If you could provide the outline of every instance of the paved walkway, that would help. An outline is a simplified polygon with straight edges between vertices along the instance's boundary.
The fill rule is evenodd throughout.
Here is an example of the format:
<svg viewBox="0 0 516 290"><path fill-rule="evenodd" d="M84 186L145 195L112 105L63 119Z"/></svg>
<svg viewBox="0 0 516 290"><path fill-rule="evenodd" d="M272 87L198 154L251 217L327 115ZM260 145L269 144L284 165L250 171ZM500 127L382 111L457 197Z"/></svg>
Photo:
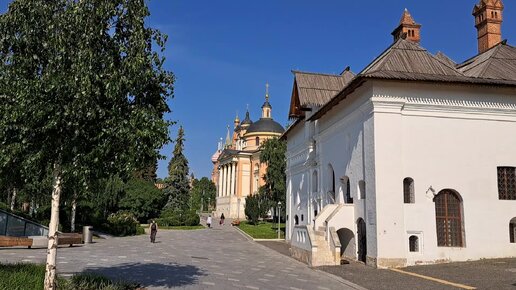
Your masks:
<svg viewBox="0 0 516 290"><path fill-rule="evenodd" d="M250 241L230 226L221 227L216 225L214 229L187 231L158 231L157 244L151 244L147 235L141 236L100 240L94 244L70 248L64 247L58 249L58 272L64 276L83 271L90 271L102 274L112 278L137 281L149 289L322 289L355 289L351 286L344 284L331 277L311 269L305 265L265 247ZM45 263L45 249L0 248L0 262L24 262Z"/></svg>

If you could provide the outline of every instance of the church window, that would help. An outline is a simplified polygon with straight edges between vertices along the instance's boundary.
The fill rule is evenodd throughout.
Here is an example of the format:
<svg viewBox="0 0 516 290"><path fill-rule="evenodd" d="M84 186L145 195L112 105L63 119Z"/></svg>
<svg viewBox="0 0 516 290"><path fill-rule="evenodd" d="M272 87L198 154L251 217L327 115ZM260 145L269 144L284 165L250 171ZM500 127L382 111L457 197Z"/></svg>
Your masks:
<svg viewBox="0 0 516 290"><path fill-rule="evenodd" d="M498 192L500 200L516 200L516 167L498 167L498 173L497 171L498 179Z"/></svg>
<svg viewBox="0 0 516 290"><path fill-rule="evenodd" d="M417 236L413 235L409 237L409 251L412 252L419 252L419 238Z"/></svg>
<svg viewBox="0 0 516 290"><path fill-rule="evenodd" d="M353 198L351 196L351 190L349 177L345 176L347 177L344 177L346 185L345 198L345 203L349 204L353 204Z"/></svg>
<svg viewBox="0 0 516 290"><path fill-rule="evenodd" d="M312 191L313 193L317 193L318 191L318 172L315 170L312 174Z"/></svg>
<svg viewBox="0 0 516 290"><path fill-rule="evenodd" d="M510 236L510 243L516 243L516 217L512 219L511 220L509 224Z"/></svg>
<svg viewBox="0 0 516 290"><path fill-rule="evenodd" d="M361 180L358 184L359 188L359 199L365 199L366 197L366 185L365 181Z"/></svg>
<svg viewBox="0 0 516 290"><path fill-rule="evenodd" d="M295 221L295 225L298 225L299 223L299 219L298 215L295 215L294 220Z"/></svg>
<svg viewBox="0 0 516 290"><path fill-rule="evenodd" d="M301 221L304 221L304 215L302 213L301 217Z"/></svg>
<svg viewBox="0 0 516 290"><path fill-rule="evenodd" d="M408 177L403 180L403 187L404 199L404 203L415 203L414 185L414 181L412 178Z"/></svg>
<svg viewBox="0 0 516 290"><path fill-rule="evenodd" d="M256 144L256 146L259 146L260 144L260 138L258 137L255 138Z"/></svg>
<svg viewBox="0 0 516 290"><path fill-rule="evenodd" d="M333 200L334 203L335 201L335 174L333 168L331 164L328 164L328 185L327 187L331 197Z"/></svg>
<svg viewBox="0 0 516 290"><path fill-rule="evenodd" d="M458 194L454 190L446 189L438 193L434 199L436 215L436 221L437 241L439 247L463 247L462 200Z"/></svg>

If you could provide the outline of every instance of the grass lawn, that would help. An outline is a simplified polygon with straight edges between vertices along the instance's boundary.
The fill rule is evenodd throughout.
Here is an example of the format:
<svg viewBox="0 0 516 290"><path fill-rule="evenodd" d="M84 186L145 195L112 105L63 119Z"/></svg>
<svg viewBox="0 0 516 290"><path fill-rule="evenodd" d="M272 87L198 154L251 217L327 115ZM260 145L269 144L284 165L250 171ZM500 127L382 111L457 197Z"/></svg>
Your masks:
<svg viewBox="0 0 516 290"><path fill-rule="evenodd" d="M0 289L19 290L39 290L43 289L43 285L45 274L45 265L27 264L0 264ZM68 280L58 277L58 288L61 290L131 290L139 289L139 285L131 283L118 282L114 282L104 277L92 274L80 274L74 276Z"/></svg>
<svg viewBox="0 0 516 290"><path fill-rule="evenodd" d="M278 225L277 223L265 222L261 222L257 225L253 225L248 223L248 221L242 221L239 226L239 228L248 234L252 237L256 239L277 239L278 235L277 231ZM281 234L280 238L285 238L285 223L280 223Z"/></svg>

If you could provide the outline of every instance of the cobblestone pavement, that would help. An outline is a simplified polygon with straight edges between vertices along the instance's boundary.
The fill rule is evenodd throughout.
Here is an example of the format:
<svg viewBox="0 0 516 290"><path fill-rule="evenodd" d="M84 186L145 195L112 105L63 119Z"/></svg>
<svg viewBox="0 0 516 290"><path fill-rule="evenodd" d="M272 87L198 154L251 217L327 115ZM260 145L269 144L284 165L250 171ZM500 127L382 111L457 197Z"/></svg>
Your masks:
<svg viewBox="0 0 516 290"><path fill-rule="evenodd" d="M111 278L136 281L149 289L308 289L354 289L352 284L346 284L330 276L317 272L290 258L250 241L234 229L227 225L222 227L218 225L211 229L188 231L158 231L157 244L151 244L147 235L141 236L100 240L93 244L70 248L64 247L58 249L58 272L65 277L83 271L100 273ZM0 262L22 262L45 263L45 249L7 248L0 248Z"/></svg>

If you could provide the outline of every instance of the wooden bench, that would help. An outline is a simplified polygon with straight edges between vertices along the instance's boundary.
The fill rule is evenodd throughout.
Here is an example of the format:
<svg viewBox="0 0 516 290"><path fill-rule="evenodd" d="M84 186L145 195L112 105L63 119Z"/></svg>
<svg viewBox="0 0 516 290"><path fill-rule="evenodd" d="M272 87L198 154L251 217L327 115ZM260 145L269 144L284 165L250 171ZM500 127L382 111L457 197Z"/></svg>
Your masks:
<svg viewBox="0 0 516 290"><path fill-rule="evenodd" d="M59 233L58 236L58 245L67 245L67 243L70 247L74 245L75 244L81 244L83 243L83 239L82 234L78 233Z"/></svg>
<svg viewBox="0 0 516 290"><path fill-rule="evenodd" d="M29 238L25 237L16 237L4 236L0 236L0 247L7 247L22 246L26 246L29 248L31 248L33 244L33 240Z"/></svg>

